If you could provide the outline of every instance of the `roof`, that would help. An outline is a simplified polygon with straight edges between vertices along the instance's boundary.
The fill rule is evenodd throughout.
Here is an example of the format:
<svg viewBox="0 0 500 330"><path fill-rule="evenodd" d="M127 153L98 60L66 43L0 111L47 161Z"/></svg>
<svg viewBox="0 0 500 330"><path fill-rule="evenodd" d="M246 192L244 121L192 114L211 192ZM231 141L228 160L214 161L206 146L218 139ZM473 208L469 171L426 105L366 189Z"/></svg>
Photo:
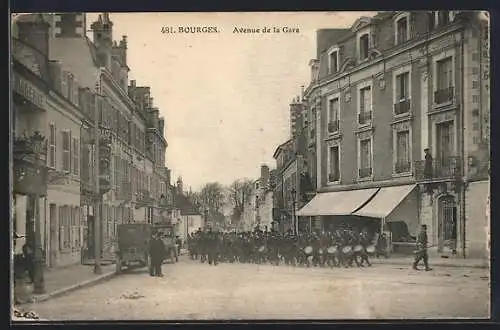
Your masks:
<svg viewBox="0 0 500 330"><path fill-rule="evenodd" d="M180 209L181 215L201 215L197 208L185 195L181 194L175 193L175 197L174 202L176 208Z"/></svg>
<svg viewBox="0 0 500 330"><path fill-rule="evenodd" d="M273 155L273 158L277 159L277 155L280 150L284 149L284 147L285 147L292 142L292 139L290 139L278 146Z"/></svg>

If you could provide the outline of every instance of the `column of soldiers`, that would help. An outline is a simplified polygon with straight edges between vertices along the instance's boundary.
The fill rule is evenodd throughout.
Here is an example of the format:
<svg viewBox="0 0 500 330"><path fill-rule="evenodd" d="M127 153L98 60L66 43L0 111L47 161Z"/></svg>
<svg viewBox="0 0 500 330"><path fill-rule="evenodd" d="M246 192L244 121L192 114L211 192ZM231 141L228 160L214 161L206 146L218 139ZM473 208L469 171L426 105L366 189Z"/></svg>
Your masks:
<svg viewBox="0 0 500 330"><path fill-rule="evenodd" d="M204 263L216 265L220 262L233 263L250 263L259 264L264 263L293 265L329 267L351 267L355 265L359 267L371 266L370 257L375 256L385 255L385 236L377 234L370 235L366 229L359 231L348 228L336 230L332 232L300 233L296 235L292 232L280 233L276 231L262 231L257 229L252 232L217 232L209 229L204 231L200 230L188 236L188 248L190 257L194 260L199 260Z"/></svg>

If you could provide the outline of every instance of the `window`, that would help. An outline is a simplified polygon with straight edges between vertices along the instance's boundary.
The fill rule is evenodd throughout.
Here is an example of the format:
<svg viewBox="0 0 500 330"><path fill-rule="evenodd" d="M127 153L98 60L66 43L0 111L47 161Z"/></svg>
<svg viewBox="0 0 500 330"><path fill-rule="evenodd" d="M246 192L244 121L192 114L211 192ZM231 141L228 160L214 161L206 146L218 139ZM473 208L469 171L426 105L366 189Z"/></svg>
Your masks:
<svg viewBox="0 0 500 330"><path fill-rule="evenodd" d="M410 172L411 168L410 149L410 137L409 130L404 131L400 131L396 133L396 156L395 173L405 173Z"/></svg>
<svg viewBox="0 0 500 330"><path fill-rule="evenodd" d="M339 120L340 114L339 103L339 99L340 98L336 97L334 98L329 100L328 105L329 112L328 113L328 132L331 133L337 132L339 129Z"/></svg>
<svg viewBox="0 0 500 330"><path fill-rule="evenodd" d="M436 130L436 135L437 141L436 145L437 157L438 161L443 165L448 162L453 155L454 145L454 137L453 130L454 128L453 121L447 121L449 122L444 122L437 125Z"/></svg>
<svg viewBox="0 0 500 330"><path fill-rule="evenodd" d="M399 19L398 19L396 23L396 44L401 44L409 40L409 26L408 17L403 17Z"/></svg>
<svg viewBox="0 0 500 330"><path fill-rule="evenodd" d="M359 54L360 60L363 60L368 58L369 52L369 35L367 34L365 34L361 36L359 40Z"/></svg>
<svg viewBox="0 0 500 330"><path fill-rule="evenodd" d="M338 50L334 50L329 52L329 63L328 61L329 67L329 73L334 73L338 72L339 68L339 54Z"/></svg>
<svg viewBox="0 0 500 330"><path fill-rule="evenodd" d="M362 125L371 122L372 117L371 104L371 86L366 86L368 87L361 88L359 91L360 99L359 106L359 110L358 123Z"/></svg>
<svg viewBox="0 0 500 330"><path fill-rule="evenodd" d="M71 247L71 216L72 212L70 207L66 205L59 207L59 250L63 250L67 249Z"/></svg>
<svg viewBox="0 0 500 330"><path fill-rule="evenodd" d="M62 153L63 159L62 170L70 172L71 168L71 133L68 131L63 131L62 134Z"/></svg>
<svg viewBox="0 0 500 330"><path fill-rule="evenodd" d="M435 103L438 104L444 103L452 101L453 97L453 82L452 61L452 57L447 57L447 58L437 61L436 65L437 77L437 82L436 80L437 87L435 93Z"/></svg>
<svg viewBox="0 0 500 330"><path fill-rule="evenodd" d="M339 148L338 146L334 146L329 148L329 167L328 182L338 182L340 179L340 157Z"/></svg>
<svg viewBox="0 0 500 330"><path fill-rule="evenodd" d="M61 92L63 96L67 98L68 96L68 77L69 73L68 72L63 70L61 74Z"/></svg>
<svg viewBox="0 0 500 330"><path fill-rule="evenodd" d="M49 127L49 146L48 153L49 151L49 156L48 158L49 162L48 166L52 168L56 168L56 128L54 124L50 124Z"/></svg>
<svg viewBox="0 0 500 330"><path fill-rule="evenodd" d="M77 175L79 174L80 160L80 148L79 141L77 138L73 138L73 172L76 176Z"/></svg>
<svg viewBox="0 0 500 330"><path fill-rule="evenodd" d="M360 140L359 147L359 177L362 178L368 177L372 175L372 167L371 165L372 163L371 138L366 139Z"/></svg>
<svg viewBox="0 0 500 330"><path fill-rule="evenodd" d="M410 76L409 72L406 72L396 75L396 82L395 86L396 90L395 101L395 114L397 115L409 112L410 108Z"/></svg>

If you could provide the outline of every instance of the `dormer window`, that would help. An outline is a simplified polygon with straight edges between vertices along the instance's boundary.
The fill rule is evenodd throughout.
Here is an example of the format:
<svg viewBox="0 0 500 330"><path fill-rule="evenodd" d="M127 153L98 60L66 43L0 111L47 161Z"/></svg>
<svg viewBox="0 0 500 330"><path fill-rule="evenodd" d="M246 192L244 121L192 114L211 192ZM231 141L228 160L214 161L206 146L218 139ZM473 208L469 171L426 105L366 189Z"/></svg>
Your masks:
<svg viewBox="0 0 500 330"><path fill-rule="evenodd" d="M328 63L329 73L332 74L333 74L339 71L339 51L338 47L337 47L330 49L328 52Z"/></svg>
<svg viewBox="0 0 500 330"><path fill-rule="evenodd" d="M364 60L368 58L369 52L369 34L367 33L362 35L361 35L359 39L359 56L360 60Z"/></svg>
<svg viewBox="0 0 500 330"><path fill-rule="evenodd" d="M395 35L396 45L401 44L409 40L410 38L410 30L409 17L410 13L407 12L400 15L396 18L395 23Z"/></svg>
<svg viewBox="0 0 500 330"><path fill-rule="evenodd" d="M449 16L449 12L447 11L436 11L435 14L435 22L436 26L441 27L447 25L450 21Z"/></svg>

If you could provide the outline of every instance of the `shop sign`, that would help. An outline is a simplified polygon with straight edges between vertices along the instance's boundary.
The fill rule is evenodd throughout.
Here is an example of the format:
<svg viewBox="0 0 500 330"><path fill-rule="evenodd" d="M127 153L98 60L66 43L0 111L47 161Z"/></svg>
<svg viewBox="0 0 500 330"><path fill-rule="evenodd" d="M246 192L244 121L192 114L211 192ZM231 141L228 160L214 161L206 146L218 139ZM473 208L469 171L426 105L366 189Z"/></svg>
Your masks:
<svg viewBox="0 0 500 330"><path fill-rule="evenodd" d="M12 77L13 81L13 90L27 99L37 106L41 108L45 108L46 98L44 93L40 92L38 88L34 86L31 82L23 78L16 73L14 73Z"/></svg>

